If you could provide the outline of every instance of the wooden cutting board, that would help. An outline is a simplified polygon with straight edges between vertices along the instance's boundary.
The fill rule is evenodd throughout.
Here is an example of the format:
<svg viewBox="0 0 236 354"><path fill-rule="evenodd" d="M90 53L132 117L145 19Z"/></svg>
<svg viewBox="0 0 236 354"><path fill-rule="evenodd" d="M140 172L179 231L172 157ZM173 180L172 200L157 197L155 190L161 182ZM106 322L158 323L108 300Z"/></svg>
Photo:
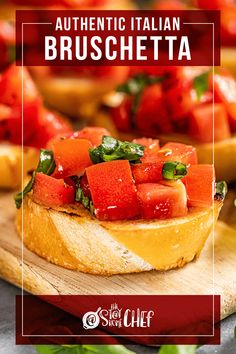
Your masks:
<svg viewBox="0 0 236 354"><path fill-rule="evenodd" d="M0 195L0 277L20 287L22 283L22 266L24 271L23 285L26 290L34 294L145 294L210 294L214 293L222 295L222 309L221 314L223 318L236 311L236 228L227 225L220 221L216 228L213 247L213 237L209 238L199 259L187 265L182 269L163 272L154 271L137 274L110 276L98 276L85 274L75 271L67 270L49 263L35 254L23 247L24 264L22 264L22 246L21 241L17 236L14 225L14 219L15 209L12 194L6 193ZM231 222L235 220L236 212L233 219L232 195L231 200L222 215L226 220L229 215ZM213 286L213 268L215 281Z"/></svg>

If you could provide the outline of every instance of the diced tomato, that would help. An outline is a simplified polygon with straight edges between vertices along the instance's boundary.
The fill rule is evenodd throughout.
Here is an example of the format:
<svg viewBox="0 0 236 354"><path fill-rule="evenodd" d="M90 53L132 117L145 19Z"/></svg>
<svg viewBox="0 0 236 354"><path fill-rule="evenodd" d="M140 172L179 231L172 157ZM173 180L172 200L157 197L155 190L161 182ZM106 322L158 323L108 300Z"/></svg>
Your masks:
<svg viewBox="0 0 236 354"><path fill-rule="evenodd" d="M160 84L154 84L145 88L142 94L135 117L134 116L136 126L142 133L153 134L153 131L156 132L168 133L172 131L172 126L170 123L166 109L166 108L163 104L163 95L162 88Z"/></svg>
<svg viewBox="0 0 236 354"><path fill-rule="evenodd" d="M187 194L188 200L188 205L192 207L206 207L212 205L215 191L214 184L215 186L215 175L214 166L205 164L203 165L200 164L196 165L192 165L188 168L188 172L186 176L182 180L186 187Z"/></svg>
<svg viewBox="0 0 236 354"><path fill-rule="evenodd" d="M159 150L158 155L158 160L161 161L174 161L181 162L187 165L196 164L198 163L196 148L190 145L187 145L179 143L170 142L166 144Z"/></svg>
<svg viewBox="0 0 236 354"><path fill-rule="evenodd" d="M101 144L103 136L109 136L111 135L109 131L107 129L98 127L86 127L81 130L74 133L73 134L71 137L74 138L81 138L89 140L94 147L95 147Z"/></svg>
<svg viewBox="0 0 236 354"><path fill-rule="evenodd" d="M13 63L8 69L4 71L4 72L0 78L0 103L6 104L12 106L21 105L22 101L22 68L18 67ZM26 103L39 100L39 96L36 88L34 83L31 78L26 68L24 66L23 71L23 97L24 103Z"/></svg>
<svg viewBox="0 0 236 354"><path fill-rule="evenodd" d="M146 162L144 161L150 157L155 156L156 156L158 151L160 150L160 146L159 141L158 139L146 138L138 138L133 140L134 143L140 144L146 147L144 151L144 155L141 160L143 161L141 162Z"/></svg>
<svg viewBox="0 0 236 354"><path fill-rule="evenodd" d="M132 99L129 97L125 97L119 106L112 108L111 109L111 116L117 129L123 132L129 132L131 129L131 115Z"/></svg>
<svg viewBox="0 0 236 354"><path fill-rule="evenodd" d="M146 183L137 185L137 195L140 202L141 208L141 214L143 218L148 219L163 219L184 216L187 214L187 199L185 187L181 181L165 184L155 183Z"/></svg>
<svg viewBox="0 0 236 354"><path fill-rule="evenodd" d="M134 179L136 184L147 183L154 183L159 181L163 179L162 175L162 171L164 162L159 162L155 163L142 163L135 165L132 166L132 171Z"/></svg>
<svg viewBox="0 0 236 354"><path fill-rule="evenodd" d="M87 177L86 172L81 179L80 183L80 187L81 187L84 193L84 195L90 199L92 198L91 195L91 193Z"/></svg>
<svg viewBox="0 0 236 354"><path fill-rule="evenodd" d="M54 158L56 163L56 169L53 174L53 177L58 178L66 178L70 176L77 175L82 175L86 167L90 166L92 163L89 156L89 150L93 145L86 139L66 139L62 140L56 141L53 145Z"/></svg>
<svg viewBox="0 0 236 354"><path fill-rule="evenodd" d="M190 135L200 142L205 143L210 143L210 142L223 140L229 138L231 135L230 130L227 113L224 105L219 103L215 103L213 108L213 104L205 104L195 108L194 109L191 116L190 123L189 131ZM213 121L214 123L214 137L213 134ZM213 117L213 110L214 112L214 120Z"/></svg>
<svg viewBox="0 0 236 354"><path fill-rule="evenodd" d="M74 197L75 193L73 187L66 185L63 179L56 179L50 176L48 176L42 173L37 173L35 179L33 187L33 197L34 201L49 207L57 206L61 206L65 204L69 204L74 202Z"/></svg>
<svg viewBox="0 0 236 354"><path fill-rule="evenodd" d="M216 101L224 103L227 111L229 115L229 121L231 128L235 133L236 129L236 81L232 75L227 72L222 70L220 74L215 74L214 77L214 86L212 85L214 87L215 97ZM213 82L213 75L211 79Z"/></svg>
<svg viewBox="0 0 236 354"><path fill-rule="evenodd" d="M7 140L11 143L21 145L22 143L22 110L21 106L16 106L12 108L8 106L4 106L8 108L8 116L3 117L0 119L0 123L1 139L3 140ZM31 146L30 142L34 141L33 137L38 128L39 117L40 113L40 105L36 101L24 103L23 112L23 127L24 125L23 134L23 143L28 146Z"/></svg>
<svg viewBox="0 0 236 354"><path fill-rule="evenodd" d="M94 203L96 217L101 220L116 220L129 219L138 215L139 213L139 203L138 203L135 185L133 181L130 164L127 160L119 160L110 162L100 163L92 166L86 169L86 173L92 197L93 205Z"/></svg>
<svg viewBox="0 0 236 354"><path fill-rule="evenodd" d="M37 129L35 130L35 134L34 139L31 140L30 145L36 147L40 148L45 147L50 140L55 138L59 136L66 136L72 132L72 129L69 123L66 121L59 115L53 112L46 109L42 108L40 112L40 115Z"/></svg>

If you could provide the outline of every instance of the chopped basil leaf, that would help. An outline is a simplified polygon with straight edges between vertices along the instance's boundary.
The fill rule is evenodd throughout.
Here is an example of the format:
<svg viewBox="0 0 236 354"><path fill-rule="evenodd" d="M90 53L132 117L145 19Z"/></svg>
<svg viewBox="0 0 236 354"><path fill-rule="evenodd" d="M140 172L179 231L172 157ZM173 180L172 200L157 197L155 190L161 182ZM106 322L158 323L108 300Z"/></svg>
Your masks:
<svg viewBox="0 0 236 354"><path fill-rule="evenodd" d="M186 165L180 162L165 162L163 166L162 173L163 178L169 180L177 180L183 178L187 173L187 169Z"/></svg>
<svg viewBox="0 0 236 354"><path fill-rule="evenodd" d="M158 354L195 354L197 349L197 345L162 345Z"/></svg>
<svg viewBox="0 0 236 354"><path fill-rule="evenodd" d="M204 93L208 90L209 86L208 78L209 76L209 71L206 72L199 75L194 78L193 85L197 95L198 100L200 101L201 98Z"/></svg>
<svg viewBox="0 0 236 354"><path fill-rule="evenodd" d="M133 99L131 109L131 122L133 126L134 129L136 125L135 118L135 117L140 101L144 88L153 84L157 83L161 83L165 78L164 76L151 76L143 74L138 74L133 77L129 78L124 84L120 85L117 87L117 91L120 92L133 96Z"/></svg>
<svg viewBox="0 0 236 354"><path fill-rule="evenodd" d="M130 142L123 142L113 138L106 136L104 136L102 140L102 144L95 148L90 149L89 152L91 161L95 164L97 163L125 159L130 161L134 163L140 162L140 158L143 157L144 153L145 146L138 144Z"/></svg>
<svg viewBox="0 0 236 354"><path fill-rule="evenodd" d="M224 200L226 195L228 191L227 183L225 181L221 181L216 183L216 188L215 199L222 200Z"/></svg>
<svg viewBox="0 0 236 354"><path fill-rule="evenodd" d="M76 199L76 201L81 203L85 208L89 210L92 215L94 214L94 208L93 203L89 198L85 196L82 188L81 188L79 184L78 187L76 191L75 201Z"/></svg>
<svg viewBox="0 0 236 354"><path fill-rule="evenodd" d="M53 156L53 152L49 150L41 149L40 152L39 162L37 167L35 171L33 173L31 179L26 186L23 191L16 194L15 199L16 208L18 209L21 207L22 201L26 194L28 194L32 189L35 179L36 173L40 173L39 172L43 173L47 175L51 175L55 169L55 162Z"/></svg>
<svg viewBox="0 0 236 354"><path fill-rule="evenodd" d="M38 353L41 354L135 354L134 352L121 345L36 345L35 347Z"/></svg>

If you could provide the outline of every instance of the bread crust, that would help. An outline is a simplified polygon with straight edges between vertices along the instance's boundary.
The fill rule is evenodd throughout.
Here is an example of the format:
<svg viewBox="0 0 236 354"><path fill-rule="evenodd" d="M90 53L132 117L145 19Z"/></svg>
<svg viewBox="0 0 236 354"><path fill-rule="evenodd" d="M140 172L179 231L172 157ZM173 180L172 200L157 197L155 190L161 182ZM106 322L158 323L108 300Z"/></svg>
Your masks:
<svg viewBox="0 0 236 354"><path fill-rule="evenodd" d="M50 262L71 269L93 274L107 275L140 272L154 269L159 270L166 270L182 266L199 256L207 238L211 232L214 223L217 219L222 203L216 202L214 208L202 209L191 209L187 217L164 220L154 220L150 221L138 220L133 220L110 222L102 222L91 216L81 205L77 204L55 209L50 209L35 203L29 195L23 202L23 209L17 210L16 223L17 232L23 239L25 246Z"/></svg>
<svg viewBox="0 0 236 354"><path fill-rule="evenodd" d="M28 172L34 170L37 165L39 156L39 152L37 149L29 147L24 147L22 151L21 146L0 143L0 188L5 189L14 189L18 187L21 187L22 183L22 156L23 158L23 178L26 177Z"/></svg>

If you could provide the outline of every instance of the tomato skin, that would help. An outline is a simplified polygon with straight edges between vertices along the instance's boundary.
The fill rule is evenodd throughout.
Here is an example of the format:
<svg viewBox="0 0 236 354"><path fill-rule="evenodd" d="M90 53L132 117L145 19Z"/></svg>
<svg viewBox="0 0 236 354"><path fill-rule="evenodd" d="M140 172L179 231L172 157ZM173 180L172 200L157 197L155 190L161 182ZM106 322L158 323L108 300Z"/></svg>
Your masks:
<svg viewBox="0 0 236 354"><path fill-rule="evenodd" d="M2 132L1 136L2 140L7 140L12 143L18 145L22 145L22 107L20 106L13 107L13 108L6 106L8 108L9 112L8 116L0 120L0 129ZM31 141L34 141L33 137L38 128L38 124L40 115L40 103L35 101L33 102L29 102L24 104L23 109L23 120L24 124L23 135L23 143L27 146L35 146L34 144L30 144Z"/></svg>
<svg viewBox="0 0 236 354"><path fill-rule="evenodd" d="M140 202L141 208L141 214L144 219L164 219L183 216L187 215L187 200L185 188L182 182L178 181L168 185L157 183L146 183L137 185L137 195Z"/></svg>
<svg viewBox="0 0 236 354"><path fill-rule="evenodd" d="M185 185L187 194L188 202L188 206L193 207L207 207L212 205L214 199L215 189L214 187L215 183L215 175L214 166L205 164L203 165L199 164L197 165L192 165L188 168L188 172L186 176L182 180Z"/></svg>
<svg viewBox="0 0 236 354"><path fill-rule="evenodd" d="M7 105L12 106L18 105L18 106L22 104L22 71L21 67L18 67L14 64L10 65L4 72L0 78L0 102ZM24 103L26 103L39 100L39 95L36 88L34 83L29 74L26 68L23 68L23 78L24 76L23 85L23 95Z"/></svg>
<svg viewBox="0 0 236 354"><path fill-rule="evenodd" d="M229 123L232 130L234 133L236 130L236 81L234 77L226 71L221 70L221 74L216 74L210 78L210 82L212 86L214 89L216 102L220 102L224 103L226 109L229 115ZM213 84L213 79L214 81L214 87Z"/></svg>
<svg viewBox="0 0 236 354"><path fill-rule="evenodd" d="M214 103L214 137L213 134L213 104L205 104L195 108L192 113L190 121L189 134L193 137L198 141L202 143L210 143L214 141L220 141L229 138L231 135L230 130L227 113L224 105L219 103Z"/></svg>
<svg viewBox="0 0 236 354"><path fill-rule="evenodd" d="M42 173L37 173L35 179L33 187L33 198L35 202L42 204L49 207L56 206L61 206L67 204L73 203L75 195L74 188L65 184L63 179L56 179L50 176L48 176Z"/></svg>
<svg viewBox="0 0 236 354"><path fill-rule="evenodd" d="M53 174L53 177L58 178L66 178L75 175L80 175L84 173L85 168L91 165L92 163L89 156L89 149L93 146L88 140L84 139L67 139L63 140L55 141L52 148L53 148L54 157L56 164L56 168Z"/></svg>
<svg viewBox="0 0 236 354"><path fill-rule="evenodd" d="M80 182L80 186L82 189L84 193L84 195L90 199L92 199L91 193L87 177L86 172L81 179Z"/></svg>
<svg viewBox="0 0 236 354"><path fill-rule="evenodd" d="M181 162L187 165L196 164L198 163L196 148L190 145L187 145L179 143L175 143L169 142L162 147L158 154L158 157L159 161L174 161ZM170 150L170 154L161 154L161 151L165 151L166 150Z"/></svg>
<svg viewBox="0 0 236 354"><path fill-rule="evenodd" d="M157 155L157 154L160 149L159 139L145 138L136 138L138 139L134 139L133 142L145 146L144 155L141 159L142 162L145 162L150 158Z"/></svg>
<svg viewBox="0 0 236 354"><path fill-rule="evenodd" d="M71 134L72 130L71 126L59 115L42 107L40 113L40 115L37 128L35 131L35 135L34 139L31 139L30 144L30 146L33 146L39 148L46 147L49 141L56 137L61 136L65 136L69 134Z"/></svg>
<svg viewBox="0 0 236 354"><path fill-rule="evenodd" d="M74 133L73 134L71 137L72 138L81 138L86 139L90 141L93 147L95 147L101 144L103 136L109 136L111 135L109 131L107 129L98 127L86 127L81 130Z"/></svg>
<svg viewBox="0 0 236 354"><path fill-rule="evenodd" d="M135 185L133 181L130 165L127 160L119 160L115 161L100 163L87 168L86 173L91 193L93 204L94 204L96 217L100 220L120 220L133 218L139 214L139 203L138 203Z"/></svg>
<svg viewBox="0 0 236 354"><path fill-rule="evenodd" d="M162 175L162 171L164 163L165 162L160 162L158 163L143 163L135 165L132 166L132 171L134 179L136 184L147 183L154 183L159 181L163 179Z"/></svg>
<svg viewBox="0 0 236 354"><path fill-rule="evenodd" d="M136 125L138 130L145 134L145 133L149 135L153 135L153 131L156 132L168 133L172 131L172 126L169 120L165 105L163 103L163 94L162 89L160 84L154 84L145 88L142 94L138 107L135 118Z"/></svg>
<svg viewBox="0 0 236 354"><path fill-rule="evenodd" d="M112 119L116 127L119 131L125 132L129 132L132 128L131 123L131 115L132 99L129 97L125 97L119 106L110 109Z"/></svg>

